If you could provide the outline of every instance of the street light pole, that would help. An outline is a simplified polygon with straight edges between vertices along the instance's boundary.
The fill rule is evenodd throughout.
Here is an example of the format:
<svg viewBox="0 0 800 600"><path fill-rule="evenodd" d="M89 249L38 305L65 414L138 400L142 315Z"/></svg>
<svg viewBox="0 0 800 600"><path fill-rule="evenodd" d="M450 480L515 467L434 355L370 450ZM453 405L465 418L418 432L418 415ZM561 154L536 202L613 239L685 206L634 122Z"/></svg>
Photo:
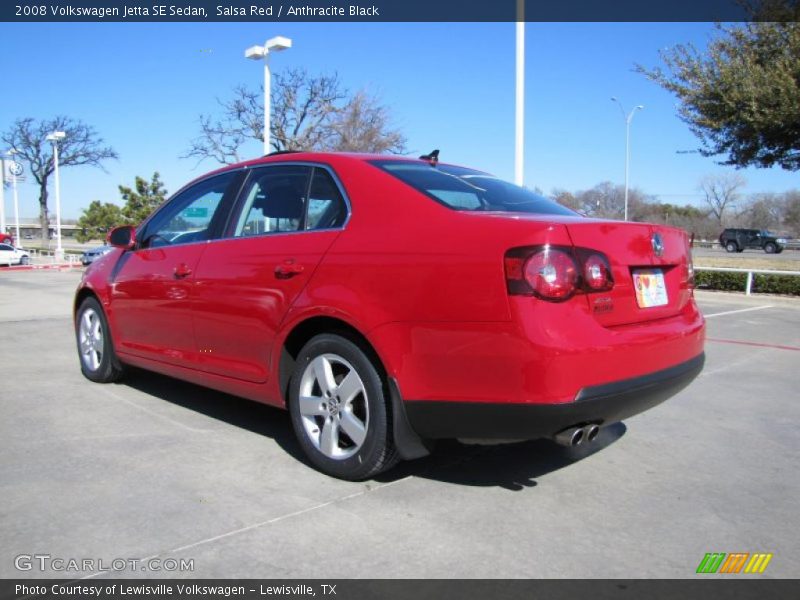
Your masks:
<svg viewBox="0 0 800 600"><path fill-rule="evenodd" d="M17 185L17 164L14 155L18 152L13 148L6 153L12 158L13 166L11 167L13 200L15 221L15 238L17 247L22 247L22 241L20 237L19 220L19 207Z"/></svg>
<svg viewBox="0 0 800 600"><path fill-rule="evenodd" d="M61 213L60 190L59 165L58 142L66 137L65 131L57 131L47 136L47 140L52 142L53 146L55 184L56 198L56 231L57 245L55 253L55 262L62 262L64 257L61 235Z"/></svg>
<svg viewBox="0 0 800 600"><path fill-rule="evenodd" d="M5 164L4 159L0 155L0 233L5 233L6 224L5 221Z"/></svg>
<svg viewBox="0 0 800 600"><path fill-rule="evenodd" d="M615 96L610 99L618 104L626 124L626 149L625 172L624 205L624 220L628 221L628 205L629 183L630 144L630 128L633 117L636 111L644 109L644 105L636 105L627 115L622 104Z"/></svg>
<svg viewBox="0 0 800 600"><path fill-rule="evenodd" d="M245 50L245 57L254 60L264 60L264 143L263 150L265 155L270 154L270 139L271 125L270 121L271 117L271 74L269 62L269 55L271 50L274 52L285 50L292 47L292 40L282 36L277 36L266 41L264 46L254 46L250 47Z"/></svg>
<svg viewBox="0 0 800 600"><path fill-rule="evenodd" d="M524 51L525 39L524 0L517 0L516 45L516 77L515 154L515 184L523 186L524 176L523 160L524 154L524 65L525 55Z"/></svg>

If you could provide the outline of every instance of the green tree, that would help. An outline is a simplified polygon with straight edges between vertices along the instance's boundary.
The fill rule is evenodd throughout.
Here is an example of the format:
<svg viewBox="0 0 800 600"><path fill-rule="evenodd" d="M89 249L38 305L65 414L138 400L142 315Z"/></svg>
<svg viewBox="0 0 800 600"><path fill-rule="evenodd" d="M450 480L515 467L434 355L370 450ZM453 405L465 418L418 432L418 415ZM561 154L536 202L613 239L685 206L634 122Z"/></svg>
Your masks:
<svg viewBox="0 0 800 600"><path fill-rule="evenodd" d="M738 167L754 166L767 168L776 165L792 171L800 168L800 46L800 26L797 0L764 0L751 10L753 22L733 26L717 24L716 34L704 52L690 44L678 45L660 52L665 68L657 67L649 70L637 64L637 70L677 97L680 103L678 111L680 117L700 140L699 153L705 156L727 156L721 163Z"/></svg>
<svg viewBox="0 0 800 600"><path fill-rule="evenodd" d="M109 230L114 227L124 223L124 219L121 208L117 204L111 203L105 203L95 200L90 205L82 214L78 221L78 225L80 229L76 237L79 242L84 243L94 239L104 239Z"/></svg>
<svg viewBox="0 0 800 600"><path fill-rule="evenodd" d="M138 225L154 210L164 202L168 193L160 179L159 173L155 172L149 182L143 178L136 176L134 188L118 185L124 205L121 212L126 224Z"/></svg>

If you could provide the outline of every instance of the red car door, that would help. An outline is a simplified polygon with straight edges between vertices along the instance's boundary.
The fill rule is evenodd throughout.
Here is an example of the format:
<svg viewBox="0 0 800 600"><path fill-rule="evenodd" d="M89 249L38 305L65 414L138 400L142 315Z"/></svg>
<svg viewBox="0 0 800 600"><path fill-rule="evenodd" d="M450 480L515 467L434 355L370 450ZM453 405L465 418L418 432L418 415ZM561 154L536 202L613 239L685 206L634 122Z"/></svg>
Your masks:
<svg viewBox="0 0 800 600"><path fill-rule="evenodd" d="M236 214L229 227L229 237L209 245L198 266L192 312L201 368L211 373L228 376L251 382L267 381L271 359L270 352L279 326L294 301L307 284L320 260L338 235L348 215L348 209L340 188L327 168L304 165L280 165L253 170L243 188Z"/></svg>
<svg viewBox="0 0 800 600"><path fill-rule="evenodd" d="M237 171L204 180L179 193L152 216L137 235L137 248L123 254L113 276L110 315L119 352L181 366L193 366L197 352L192 323L190 301L196 281L195 272L209 241L223 225L233 201L233 181L241 179Z"/></svg>

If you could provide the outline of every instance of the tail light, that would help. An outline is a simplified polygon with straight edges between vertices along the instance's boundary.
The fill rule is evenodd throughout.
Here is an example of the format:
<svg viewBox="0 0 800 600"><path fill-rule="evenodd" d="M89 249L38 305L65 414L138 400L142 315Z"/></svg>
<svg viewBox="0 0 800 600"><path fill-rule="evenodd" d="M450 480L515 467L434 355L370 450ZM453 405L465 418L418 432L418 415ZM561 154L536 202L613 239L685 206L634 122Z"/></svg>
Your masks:
<svg viewBox="0 0 800 600"><path fill-rule="evenodd" d="M505 268L508 292L513 295L525 295L534 296L550 301L558 302L567 300L577 293L605 291L614 287L608 260L603 254L587 249L545 245L547 246L514 248L505 254Z"/></svg>
<svg viewBox="0 0 800 600"><path fill-rule="evenodd" d="M583 275L585 284L589 291L607 291L613 284L610 269L607 259L603 256L597 253L591 253L583 262Z"/></svg>
<svg viewBox="0 0 800 600"><path fill-rule="evenodd" d="M686 278L686 284L688 288L693 289L695 286L695 273L693 263L693 251L694 235L692 232L691 238L687 237L686 239L687 243L686 254L687 258L686 271L687 269Z"/></svg>

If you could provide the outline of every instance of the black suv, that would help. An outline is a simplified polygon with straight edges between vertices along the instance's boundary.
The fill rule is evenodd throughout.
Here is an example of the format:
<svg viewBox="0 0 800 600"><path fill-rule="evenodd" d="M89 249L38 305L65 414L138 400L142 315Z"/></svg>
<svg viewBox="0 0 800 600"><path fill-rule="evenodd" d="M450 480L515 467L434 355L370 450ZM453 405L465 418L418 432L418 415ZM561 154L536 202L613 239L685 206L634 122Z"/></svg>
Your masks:
<svg viewBox="0 0 800 600"><path fill-rule="evenodd" d="M726 228L719 237L720 244L729 252L742 252L747 248L758 248L762 249L767 253L781 253L785 247L788 240L778 237L773 233L767 230Z"/></svg>

